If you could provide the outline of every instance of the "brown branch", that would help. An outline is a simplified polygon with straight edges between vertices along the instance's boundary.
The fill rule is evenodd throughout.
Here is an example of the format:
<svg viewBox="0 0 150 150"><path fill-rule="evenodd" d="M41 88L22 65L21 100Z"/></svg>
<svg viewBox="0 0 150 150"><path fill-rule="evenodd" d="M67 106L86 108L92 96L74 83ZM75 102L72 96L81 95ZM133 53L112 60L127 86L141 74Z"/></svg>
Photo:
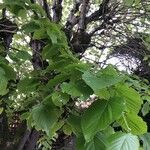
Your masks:
<svg viewBox="0 0 150 150"><path fill-rule="evenodd" d="M61 20L62 14L62 0L54 0L53 3L53 8L52 6L53 12L53 21L55 22L59 22Z"/></svg>
<svg viewBox="0 0 150 150"><path fill-rule="evenodd" d="M3 8L2 11L2 18L6 18L6 8Z"/></svg>
<svg viewBox="0 0 150 150"><path fill-rule="evenodd" d="M18 146L17 150L23 150L24 147L27 141L28 140L31 133L31 131L30 130L26 130L18 145Z"/></svg>
<svg viewBox="0 0 150 150"><path fill-rule="evenodd" d="M78 26L79 24L79 30L80 30L84 31L86 28L85 22L86 14L88 10L87 11L88 7L89 0L83 0L81 8L81 10L80 15L81 13L80 18Z"/></svg>
<svg viewBox="0 0 150 150"><path fill-rule="evenodd" d="M43 0L43 7L46 13L47 16L51 21L52 19L50 15L50 11L49 6L47 0Z"/></svg>
<svg viewBox="0 0 150 150"><path fill-rule="evenodd" d="M71 11L69 15L65 26L66 26L66 28L71 30L74 25L78 23L79 19L79 16L75 16L75 15L79 10L79 8L81 4L82 0L78 1L79 0L75 0L75 2Z"/></svg>
<svg viewBox="0 0 150 150"><path fill-rule="evenodd" d="M86 24L90 23L90 22L99 20L100 17L107 13L108 13L108 5L110 0L103 0L101 4L100 5L99 9L93 13L88 17L86 19Z"/></svg>
<svg viewBox="0 0 150 150"><path fill-rule="evenodd" d="M101 25L95 28L91 31L89 35L92 36L98 31L104 29L105 29L105 26L106 28L104 21Z"/></svg>

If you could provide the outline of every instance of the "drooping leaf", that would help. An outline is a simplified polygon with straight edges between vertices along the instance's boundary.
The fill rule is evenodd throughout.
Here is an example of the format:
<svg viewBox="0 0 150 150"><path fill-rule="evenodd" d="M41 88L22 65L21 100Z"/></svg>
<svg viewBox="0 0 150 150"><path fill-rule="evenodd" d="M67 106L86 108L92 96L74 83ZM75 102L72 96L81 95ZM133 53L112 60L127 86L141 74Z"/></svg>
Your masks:
<svg viewBox="0 0 150 150"><path fill-rule="evenodd" d="M134 135L133 135L130 133L124 133L118 132L114 134L109 137L109 141L110 145L108 149L106 150L134 150L132 149L136 150L139 150L139 144L138 137Z"/></svg>
<svg viewBox="0 0 150 150"><path fill-rule="evenodd" d="M120 117L122 112L124 111L125 107L124 100L122 98L118 97L115 97L107 101L104 100L100 101L99 100L93 103L85 112L82 118L81 124L84 136L86 140L86 141L90 141L96 133L98 131L104 129L109 126L110 122L111 123Z"/></svg>

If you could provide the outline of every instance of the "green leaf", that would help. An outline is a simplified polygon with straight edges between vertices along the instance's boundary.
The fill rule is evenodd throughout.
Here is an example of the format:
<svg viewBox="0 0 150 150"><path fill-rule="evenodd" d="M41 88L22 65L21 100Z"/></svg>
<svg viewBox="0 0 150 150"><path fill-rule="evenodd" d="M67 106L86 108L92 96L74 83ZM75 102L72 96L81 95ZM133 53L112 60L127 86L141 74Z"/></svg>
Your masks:
<svg viewBox="0 0 150 150"><path fill-rule="evenodd" d="M130 134L132 133L126 133L128 134L124 133L118 132L114 134L109 137L109 141L110 145L108 149L109 150L139 150L139 144L138 137L134 135Z"/></svg>
<svg viewBox="0 0 150 150"><path fill-rule="evenodd" d="M93 94L93 92L90 87L89 87L81 80L77 80L76 83L72 82L68 83L63 83L61 86L62 92L66 93L74 97L80 97L80 99L87 100L85 99L89 98L89 96Z"/></svg>
<svg viewBox="0 0 150 150"><path fill-rule="evenodd" d="M51 40L53 44L56 44L57 42L57 35L58 37L57 33L56 31L56 33L52 31L54 30L47 29L47 33Z"/></svg>
<svg viewBox="0 0 150 150"><path fill-rule="evenodd" d="M21 17L19 13L24 10L25 12L24 6L23 8L24 3L23 5L19 4L15 4L11 3L5 6L8 8L9 12L10 11L18 17ZM21 15L22 15L22 14L21 13Z"/></svg>
<svg viewBox="0 0 150 150"><path fill-rule="evenodd" d="M116 75L112 75L108 73L108 70L106 74L105 71L100 73L99 72L97 76L94 74L88 71L84 73L82 77L83 79L86 83L88 85L95 91L95 94L99 95L99 93L101 90L102 89L108 87L109 87L116 84L121 81L122 81L123 77L122 79L122 76Z"/></svg>
<svg viewBox="0 0 150 150"><path fill-rule="evenodd" d="M71 114L67 120L67 123L71 126L72 130L74 133L74 134L78 136L79 134L80 136L82 132L81 125L81 120L80 116L72 115Z"/></svg>
<svg viewBox="0 0 150 150"><path fill-rule="evenodd" d="M150 96L142 96L142 99L147 101L150 102Z"/></svg>
<svg viewBox="0 0 150 150"><path fill-rule="evenodd" d="M32 21L22 26L22 30L26 32L24 33L31 33L39 29L40 29L40 28L39 24L34 21Z"/></svg>
<svg viewBox="0 0 150 150"><path fill-rule="evenodd" d="M26 51L19 51L18 53L17 51L16 57L18 58L26 61L27 60L31 60L32 56Z"/></svg>
<svg viewBox="0 0 150 150"><path fill-rule="evenodd" d="M60 116L60 111L54 107L50 105L47 103L45 104L40 104L36 106L33 108L31 114L32 112L33 119L35 122L35 127L39 130L45 131L48 135L50 131L50 127L51 129L57 121L59 116Z"/></svg>
<svg viewBox="0 0 150 150"><path fill-rule="evenodd" d="M110 126L109 126L104 130L100 132L102 133L107 137L108 137L113 134L115 133L114 128Z"/></svg>
<svg viewBox="0 0 150 150"><path fill-rule="evenodd" d="M145 134L140 136L140 140L141 139L143 143L143 147L144 149L142 150L149 150L150 146L150 133L145 133Z"/></svg>
<svg viewBox="0 0 150 150"><path fill-rule="evenodd" d="M67 58L66 60L64 59L59 58L61 59L52 63L50 63L50 64L46 69L46 71L56 70L60 70L58 71L62 70L63 72L64 67L66 67L69 63L70 65L70 62Z"/></svg>
<svg viewBox="0 0 150 150"><path fill-rule="evenodd" d="M18 89L19 91L24 93L29 92L34 92L37 88L37 87L39 84L38 80L34 78L26 78L28 77L24 78L21 80L20 81L18 84Z"/></svg>
<svg viewBox="0 0 150 150"><path fill-rule="evenodd" d="M76 142L76 150L86 150L85 146L85 142L86 143L84 138L82 134L81 134L77 137Z"/></svg>
<svg viewBox="0 0 150 150"><path fill-rule="evenodd" d="M72 133L72 127L70 125L66 124L63 126L63 132L67 135L71 135Z"/></svg>
<svg viewBox="0 0 150 150"><path fill-rule="evenodd" d="M146 122L143 121L142 118L137 115L133 113L128 113L124 115L125 119L125 120L122 118L121 117L118 121L122 128L123 128L128 131L129 129L127 128L130 128L130 131L132 134L139 135L143 134L147 132L147 127Z"/></svg>
<svg viewBox="0 0 150 150"><path fill-rule="evenodd" d="M54 45L49 44L45 46L42 51L42 58L45 59L50 59L57 56L59 52L59 46L55 44L56 45Z"/></svg>
<svg viewBox="0 0 150 150"><path fill-rule="evenodd" d="M81 120L80 116L72 115L71 114L67 120L67 122L72 128L72 130L76 136L78 136L82 134L81 124Z"/></svg>
<svg viewBox="0 0 150 150"><path fill-rule="evenodd" d="M47 36L45 28L41 28L39 29L34 31L33 38L33 39L37 39L38 40L47 38Z"/></svg>
<svg viewBox="0 0 150 150"><path fill-rule="evenodd" d="M3 68L4 72L5 70L5 76L8 80L12 80L10 79L15 80L16 78L16 74L13 68L6 64L0 63L0 67Z"/></svg>
<svg viewBox="0 0 150 150"><path fill-rule="evenodd" d="M53 93L52 96L52 100L55 105L61 107L66 104L69 100L69 95L64 93L58 92L57 91Z"/></svg>
<svg viewBox="0 0 150 150"><path fill-rule="evenodd" d="M100 133L97 133L94 137L90 142L86 143L83 136L79 135L81 136L77 137L77 150L107 150L109 144L104 134Z"/></svg>
<svg viewBox="0 0 150 150"><path fill-rule="evenodd" d="M5 73L5 72L3 68L1 66L0 68L0 75L3 75L4 77Z"/></svg>
<svg viewBox="0 0 150 150"><path fill-rule="evenodd" d="M150 109L150 105L149 102L148 102L144 103L144 104L141 111L143 116L144 116L149 113Z"/></svg>
<svg viewBox="0 0 150 150"><path fill-rule="evenodd" d="M63 120L59 120L61 121L55 122L55 124L51 127L48 137L49 135L50 140L51 139L55 136L57 131L61 128L62 128L63 124L64 126L64 121Z"/></svg>
<svg viewBox="0 0 150 150"><path fill-rule="evenodd" d="M66 81L69 77L69 75L67 74L58 74L60 75L56 75L53 79L49 80L48 84L47 82L47 87L51 88L52 87L62 83L62 82Z"/></svg>
<svg viewBox="0 0 150 150"><path fill-rule="evenodd" d="M27 10L25 9L20 9L17 15L22 18L26 18L27 16Z"/></svg>
<svg viewBox="0 0 150 150"><path fill-rule="evenodd" d="M106 128L114 121L120 117L125 108L125 104L123 99L119 97L114 97L108 101L104 100L101 101L99 100L95 102L87 109L83 115L81 123L82 128L84 136L86 140L86 141L90 141L96 133L97 131L102 130Z"/></svg>
<svg viewBox="0 0 150 150"><path fill-rule="evenodd" d="M141 0L135 0L135 4L136 6L140 4Z"/></svg>
<svg viewBox="0 0 150 150"><path fill-rule="evenodd" d="M134 0L123 0L125 5L128 6L132 6L132 5L134 2Z"/></svg>
<svg viewBox="0 0 150 150"><path fill-rule="evenodd" d="M0 74L0 95L4 95L8 92L7 89L7 85L8 81L5 76L4 76Z"/></svg>
<svg viewBox="0 0 150 150"><path fill-rule="evenodd" d="M34 4L36 3L32 4L31 3L30 8L34 11L39 13L43 16L46 16L45 12L42 7L43 6L41 6L38 4Z"/></svg>
<svg viewBox="0 0 150 150"><path fill-rule="evenodd" d="M2 113L4 109L1 107L0 108L0 115Z"/></svg>
<svg viewBox="0 0 150 150"><path fill-rule="evenodd" d="M106 99L106 100L110 98L112 96L112 92L111 94L110 91L106 88L100 90L99 91L98 95L100 99Z"/></svg>
<svg viewBox="0 0 150 150"><path fill-rule="evenodd" d="M141 107L142 103L142 101L140 97L139 93L132 88L129 87L125 84L118 84L116 87L116 91L124 97L126 101L127 110L133 112L138 113Z"/></svg>
<svg viewBox="0 0 150 150"><path fill-rule="evenodd" d="M61 86L62 92L63 92L75 97L78 96L80 96L82 93L76 88L74 83L68 83L64 82L64 84L63 82Z"/></svg>
<svg viewBox="0 0 150 150"><path fill-rule="evenodd" d="M106 150L107 149L109 144L106 138L103 134L99 133L98 133L94 136L93 140L86 144L85 148L86 146L86 149L84 150Z"/></svg>

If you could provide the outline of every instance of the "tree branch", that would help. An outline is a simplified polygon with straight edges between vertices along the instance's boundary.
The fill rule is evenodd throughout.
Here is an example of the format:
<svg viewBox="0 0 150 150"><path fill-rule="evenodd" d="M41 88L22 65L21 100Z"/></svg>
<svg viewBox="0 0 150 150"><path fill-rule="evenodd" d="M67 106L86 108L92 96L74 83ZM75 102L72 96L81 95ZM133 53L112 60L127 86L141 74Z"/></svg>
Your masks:
<svg viewBox="0 0 150 150"><path fill-rule="evenodd" d="M80 14L81 14L80 17L79 24L79 28L80 32L82 30L83 32L86 28L85 22L86 14L88 10L88 6L89 0L83 0Z"/></svg>
<svg viewBox="0 0 150 150"><path fill-rule="evenodd" d="M75 15L79 10L79 8L81 4L82 0L78 1L79 0L75 0L73 7L69 15L65 26L66 26L66 28L71 30L74 25L78 23L79 19L79 16L75 16Z"/></svg>
<svg viewBox="0 0 150 150"><path fill-rule="evenodd" d="M108 13L108 5L110 0L103 0L101 4L100 5L99 10L98 10L93 13L88 17L86 19L86 24L90 23L90 22L99 20L99 17L104 15L104 14Z"/></svg>
<svg viewBox="0 0 150 150"><path fill-rule="evenodd" d="M53 3L53 8L52 6L53 12L53 21L55 22L59 22L61 20L62 14L62 0L54 0Z"/></svg>
<svg viewBox="0 0 150 150"><path fill-rule="evenodd" d="M50 11L49 6L47 2L47 0L43 0L43 7L46 13L47 16L51 21L52 19L50 15Z"/></svg>

